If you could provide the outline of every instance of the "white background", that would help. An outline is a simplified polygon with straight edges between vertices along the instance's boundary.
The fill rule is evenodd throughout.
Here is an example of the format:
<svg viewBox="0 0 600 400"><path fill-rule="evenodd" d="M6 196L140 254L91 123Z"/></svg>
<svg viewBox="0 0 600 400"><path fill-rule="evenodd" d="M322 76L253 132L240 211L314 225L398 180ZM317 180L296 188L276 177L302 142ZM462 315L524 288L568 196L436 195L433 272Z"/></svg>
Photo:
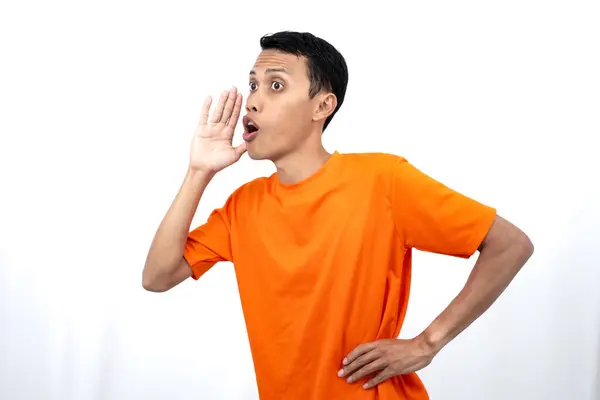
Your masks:
<svg viewBox="0 0 600 400"><path fill-rule="evenodd" d="M371 2L350 7L346 2L139 2L122 1L4 1L0 3L0 399L257 399L254 374L232 265L219 264L198 282L189 281L162 295L143 291L140 274L151 239L183 180L191 138L204 97L235 85L247 94L247 75L258 53L260 35L286 29L309 31L332 42L348 60L350 79L346 101L323 137L328 150L344 152L386 151L405 156L416 166L450 186L495 207L530 235L537 249L532 259L494 306L444 350L421 375L433 399L592 400L600 398L600 364L599 183L596 141L600 132L600 14L598 1L503 1ZM414 261L413 293L401 338L418 334L460 290L474 262L418 253ZM220 173L210 185L194 220L195 227L240 184L273 171L269 162L252 162L246 155L238 164Z"/></svg>

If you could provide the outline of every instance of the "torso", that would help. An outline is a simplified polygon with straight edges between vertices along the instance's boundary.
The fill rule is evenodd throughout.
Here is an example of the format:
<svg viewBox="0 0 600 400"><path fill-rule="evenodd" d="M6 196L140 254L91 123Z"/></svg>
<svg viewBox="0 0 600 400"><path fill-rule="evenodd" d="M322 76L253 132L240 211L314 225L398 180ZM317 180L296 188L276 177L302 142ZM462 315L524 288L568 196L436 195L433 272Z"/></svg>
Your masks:
<svg viewBox="0 0 600 400"><path fill-rule="evenodd" d="M236 214L231 227L232 253L258 381L261 399L281 398L298 399L329 398L362 399L378 398L399 399L403 379L409 379L408 385L420 386L417 376L391 380L376 390L366 391L361 388L363 380L351 385L336 376L344 356L360 343L397 336L405 314L410 284L410 254L400 245L390 213L386 175L379 173L379 162L386 162L387 155L343 154L335 153L319 172L307 180L295 185L280 185L275 175L254 181L242 191L244 210Z"/></svg>

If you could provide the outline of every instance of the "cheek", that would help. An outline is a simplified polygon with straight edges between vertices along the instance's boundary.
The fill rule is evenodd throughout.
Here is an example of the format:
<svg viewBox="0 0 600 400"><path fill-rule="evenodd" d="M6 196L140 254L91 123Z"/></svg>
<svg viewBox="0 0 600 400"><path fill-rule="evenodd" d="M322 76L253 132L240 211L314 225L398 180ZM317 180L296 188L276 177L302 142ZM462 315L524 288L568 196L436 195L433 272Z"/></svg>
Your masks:
<svg viewBox="0 0 600 400"><path fill-rule="evenodd" d="M276 106L277 110L277 117L280 124L287 126L303 126L310 122L311 116L311 112L306 100L304 99L291 98L281 102Z"/></svg>
<svg viewBox="0 0 600 400"><path fill-rule="evenodd" d="M311 121L311 103L307 100L306 96L295 93L286 93L279 96L272 96L265 105L265 116L269 122L270 140L278 141L279 136L286 140L290 140L306 131Z"/></svg>

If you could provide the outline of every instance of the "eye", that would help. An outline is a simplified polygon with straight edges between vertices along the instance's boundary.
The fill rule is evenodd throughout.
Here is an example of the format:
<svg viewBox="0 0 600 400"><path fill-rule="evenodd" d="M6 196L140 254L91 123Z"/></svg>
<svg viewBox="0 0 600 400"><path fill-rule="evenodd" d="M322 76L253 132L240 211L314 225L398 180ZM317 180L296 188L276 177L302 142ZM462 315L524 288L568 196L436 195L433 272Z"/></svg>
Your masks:
<svg viewBox="0 0 600 400"><path fill-rule="evenodd" d="M280 82L274 81L272 84L272 88L275 90L279 90L284 87L283 86Z"/></svg>
<svg viewBox="0 0 600 400"><path fill-rule="evenodd" d="M250 81L249 86L250 91L252 91L256 90L256 86L257 86L255 82L251 82Z"/></svg>

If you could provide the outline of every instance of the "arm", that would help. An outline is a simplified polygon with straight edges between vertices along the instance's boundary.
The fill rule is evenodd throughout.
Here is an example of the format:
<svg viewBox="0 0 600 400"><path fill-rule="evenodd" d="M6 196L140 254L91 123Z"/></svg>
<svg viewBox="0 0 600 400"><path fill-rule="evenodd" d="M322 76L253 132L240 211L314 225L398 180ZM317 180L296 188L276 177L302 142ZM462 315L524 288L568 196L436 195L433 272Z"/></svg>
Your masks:
<svg viewBox="0 0 600 400"><path fill-rule="evenodd" d="M342 362L343 366L338 375L347 378L350 383L374 374L364 387L371 388L396 375L415 372L429 365L438 352L486 311L502 293L533 253L533 245L524 233L505 219L497 215L496 210L453 190L423 173L401 158L397 158L391 167L390 194L389 201L398 236L405 249L413 249L469 259L478 249L480 254L465 286L445 310L419 335L412 339L384 339L358 345Z"/></svg>
<svg viewBox="0 0 600 400"><path fill-rule="evenodd" d="M200 274L216 262L230 258L228 232L222 217L226 210L216 210L210 217L208 222L190 234L190 225L202 195L208 184L217 172L237 162L246 150L245 144L236 147L232 147L232 137L241 111L242 97L235 88L223 92L210 118L209 113L212 100L210 96L205 99L200 120L192 141L190 155L190 165L177 195L160 225L151 244L143 270L142 285L146 290L160 292L168 290L190 277L198 278Z"/></svg>
<svg viewBox="0 0 600 400"><path fill-rule="evenodd" d="M497 216L487 234L479 247L480 255L464 288L450 304L421 335L409 340L399 339L384 339L359 345L342 362L343 366L337 375L348 378L348 382L352 383L369 375L376 373L363 387L369 389L396 375L417 371L429 365L439 351L487 310L501 294L533 253L533 244L523 232L502 217Z"/></svg>
<svg viewBox="0 0 600 400"><path fill-rule="evenodd" d="M484 240L479 248L480 254L472 271L463 289L449 305L432 323L422 334L425 343L431 348L433 353L438 352L479 317L496 301L534 252L534 246L525 233L504 218L497 216Z"/></svg>
<svg viewBox="0 0 600 400"><path fill-rule="evenodd" d="M208 184L214 175L207 173L190 169L186 174L179 191L156 232L147 256L142 275L142 286L148 291L161 292L171 289L192 275L192 269L184 257L184 250L193 217L202 195Z"/></svg>

